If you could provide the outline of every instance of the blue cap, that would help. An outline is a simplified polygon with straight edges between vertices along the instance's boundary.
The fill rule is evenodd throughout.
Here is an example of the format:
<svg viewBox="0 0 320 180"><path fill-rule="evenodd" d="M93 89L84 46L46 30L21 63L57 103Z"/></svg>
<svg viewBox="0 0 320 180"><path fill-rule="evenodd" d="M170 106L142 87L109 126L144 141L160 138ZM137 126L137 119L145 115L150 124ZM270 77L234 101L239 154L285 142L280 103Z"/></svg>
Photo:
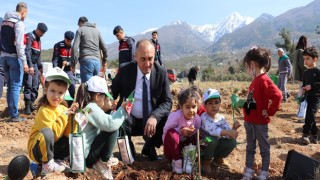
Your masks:
<svg viewBox="0 0 320 180"><path fill-rule="evenodd" d="M71 31L66 31L64 35L65 38L69 40L73 40L74 38L74 33Z"/></svg>
<svg viewBox="0 0 320 180"><path fill-rule="evenodd" d="M115 35L121 30L123 30L121 26L119 25L115 27L113 31L114 36Z"/></svg>
<svg viewBox="0 0 320 180"><path fill-rule="evenodd" d="M38 23L37 29L38 29L43 33L45 33L48 29L46 25L47 24L42 23Z"/></svg>

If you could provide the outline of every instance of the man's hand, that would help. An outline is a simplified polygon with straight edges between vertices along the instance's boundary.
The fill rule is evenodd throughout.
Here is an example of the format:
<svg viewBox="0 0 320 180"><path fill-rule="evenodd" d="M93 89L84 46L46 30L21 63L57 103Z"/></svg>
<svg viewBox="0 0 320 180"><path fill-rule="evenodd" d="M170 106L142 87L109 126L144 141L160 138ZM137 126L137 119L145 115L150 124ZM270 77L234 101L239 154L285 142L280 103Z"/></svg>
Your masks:
<svg viewBox="0 0 320 180"><path fill-rule="evenodd" d="M25 73L28 73L29 71L28 65L26 63L24 66L23 64L23 69Z"/></svg>
<svg viewBox="0 0 320 180"><path fill-rule="evenodd" d="M156 132L157 119L156 121L156 119L152 114L148 119L145 126L144 133L145 136L149 137L153 136Z"/></svg>
<svg viewBox="0 0 320 180"><path fill-rule="evenodd" d="M30 75L34 75L34 68L32 67L30 68L29 69L29 73Z"/></svg>
<svg viewBox="0 0 320 180"><path fill-rule="evenodd" d="M307 85L301 89L303 89L303 90L307 91L311 90L311 85Z"/></svg>
<svg viewBox="0 0 320 180"><path fill-rule="evenodd" d="M64 66L68 66L70 64L66 61L63 61L62 65Z"/></svg>

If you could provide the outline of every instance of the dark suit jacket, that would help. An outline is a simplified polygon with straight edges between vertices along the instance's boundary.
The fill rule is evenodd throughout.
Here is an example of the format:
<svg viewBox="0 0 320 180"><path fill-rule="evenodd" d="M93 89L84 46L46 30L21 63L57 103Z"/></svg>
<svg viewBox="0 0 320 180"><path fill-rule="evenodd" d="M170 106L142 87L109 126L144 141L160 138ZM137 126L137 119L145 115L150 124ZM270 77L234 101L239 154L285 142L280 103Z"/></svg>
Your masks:
<svg viewBox="0 0 320 180"><path fill-rule="evenodd" d="M157 63L155 63L151 71L150 79L151 97L152 111L151 115L155 116L158 122L165 117L166 117L171 110L172 106L172 102L169 83L167 75L166 69L161 66ZM122 103L124 98L127 98L135 89L137 74L137 63L138 62L134 61L120 68L117 75L112 81L112 85L111 87L114 99L117 99L120 94L120 98L117 105L117 109Z"/></svg>

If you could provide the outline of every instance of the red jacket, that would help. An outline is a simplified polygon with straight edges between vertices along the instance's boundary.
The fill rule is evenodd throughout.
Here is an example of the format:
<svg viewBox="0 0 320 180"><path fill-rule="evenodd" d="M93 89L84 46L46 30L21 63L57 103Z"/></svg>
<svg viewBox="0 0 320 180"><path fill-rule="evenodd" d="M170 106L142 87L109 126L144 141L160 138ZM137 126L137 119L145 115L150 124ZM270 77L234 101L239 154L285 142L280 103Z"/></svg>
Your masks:
<svg viewBox="0 0 320 180"><path fill-rule="evenodd" d="M282 93L278 88L266 74L264 73L255 78L252 82L249 87L248 94L247 102L251 99L256 102L256 107L255 109L251 109L249 114L246 114L245 106L243 109L244 113L244 120L251 123L258 124L267 124L271 121L270 120L269 116L273 116L278 110L279 109L282 98ZM262 116L262 111L267 109L268 117L266 117L266 118Z"/></svg>

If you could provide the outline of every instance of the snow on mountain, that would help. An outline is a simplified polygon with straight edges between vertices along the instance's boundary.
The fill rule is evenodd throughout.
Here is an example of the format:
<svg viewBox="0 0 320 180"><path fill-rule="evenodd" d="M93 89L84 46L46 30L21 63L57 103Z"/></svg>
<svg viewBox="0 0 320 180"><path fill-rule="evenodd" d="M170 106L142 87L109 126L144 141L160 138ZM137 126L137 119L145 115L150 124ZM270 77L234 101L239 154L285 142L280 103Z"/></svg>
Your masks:
<svg viewBox="0 0 320 180"><path fill-rule="evenodd" d="M200 26L192 25L190 26L196 31L198 31L203 38L208 40L212 42L216 42L218 40L225 34L231 33L237 29L247 25L251 23L254 19L251 17L242 17L239 13L235 12L226 18L225 18L223 22L217 25L213 24L208 24Z"/></svg>
<svg viewBox="0 0 320 180"><path fill-rule="evenodd" d="M159 28L150 28L140 33L141 35L148 34L146 33L151 32L157 30Z"/></svg>
<svg viewBox="0 0 320 180"><path fill-rule="evenodd" d="M224 20L217 28L217 32L213 41L215 42L220 39L223 35L230 33L238 29L251 23L254 19L250 17L242 17L239 13L235 12L231 14L231 15L224 19Z"/></svg>

